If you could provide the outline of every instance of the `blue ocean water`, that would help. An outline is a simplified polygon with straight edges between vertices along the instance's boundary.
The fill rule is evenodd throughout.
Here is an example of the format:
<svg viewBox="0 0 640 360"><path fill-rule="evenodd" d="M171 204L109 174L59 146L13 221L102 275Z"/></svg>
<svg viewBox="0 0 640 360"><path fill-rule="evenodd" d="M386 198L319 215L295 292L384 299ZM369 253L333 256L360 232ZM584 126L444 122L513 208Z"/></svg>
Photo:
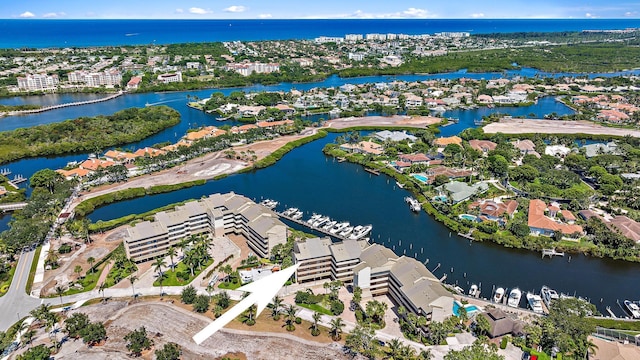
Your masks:
<svg viewBox="0 0 640 360"><path fill-rule="evenodd" d="M90 46L185 43L190 42L198 42L293 39L309 39L321 36L343 36L350 33L382 33L431 34L436 32L465 31L474 34L487 33L579 31L589 29L621 29L640 26L638 19L436 19L343 19L321 20L57 20L7 19L0 21L0 33L5 34L0 39L0 48Z"/></svg>

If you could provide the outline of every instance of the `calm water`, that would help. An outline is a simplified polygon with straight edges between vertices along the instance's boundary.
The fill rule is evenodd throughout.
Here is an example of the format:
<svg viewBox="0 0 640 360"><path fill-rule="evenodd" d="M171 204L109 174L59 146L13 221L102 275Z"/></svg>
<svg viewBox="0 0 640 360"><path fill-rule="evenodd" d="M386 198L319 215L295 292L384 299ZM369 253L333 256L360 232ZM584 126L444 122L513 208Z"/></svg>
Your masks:
<svg viewBox="0 0 640 360"><path fill-rule="evenodd" d="M0 48L91 46L180 43L199 42L294 39L309 39L321 36L342 36L346 34L383 33L428 34L451 31L458 32L463 31L475 34L488 33L503 33L527 31L546 32L569 31L579 31L587 29L621 29L638 26L637 19L435 19L356 19L314 20L56 20L2 19L0 23L0 32L11 35L0 38Z"/></svg>
<svg viewBox="0 0 640 360"><path fill-rule="evenodd" d="M588 297L604 311L604 306L614 306L616 299L640 298L637 287L628 285L635 283L640 265L617 262L574 255L569 264L568 258L541 259L539 253L504 248L488 243L472 243L449 233L448 229L435 221L424 212L417 214L411 212L403 199L409 193L395 187L395 181L384 176L372 176L357 165L336 162L320 153L323 145L334 140L337 134L330 134L327 138L308 144L289 153L275 166L252 173L234 175L219 181L213 181L199 187L117 203L99 209L90 215L92 221L105 220L153 209L166 204L188 199L196 199L212 193L233 191L257 200L268 198L280 201L280 208L293 205L305 211L307 218L313 212L322 213L338 220L347 220L354 224L374 224L372 239L393 249L398 253L417 257L421 261L429 260L427 267L432 270L440 263L440 268L434 272L439 278L447 273L449 283L457 283L467 291L470 283L482 284L483 296L488 297L494 285L510 288L517 286L523 290L538 291L545 284L561 291Z"/></svg>

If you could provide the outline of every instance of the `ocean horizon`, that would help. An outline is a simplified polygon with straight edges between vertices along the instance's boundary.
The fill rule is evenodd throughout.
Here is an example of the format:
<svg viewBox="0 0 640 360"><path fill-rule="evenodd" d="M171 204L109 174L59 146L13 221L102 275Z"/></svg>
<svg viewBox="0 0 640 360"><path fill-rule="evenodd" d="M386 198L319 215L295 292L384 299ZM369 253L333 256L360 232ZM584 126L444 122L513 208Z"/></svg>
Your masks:
<svg viewBox="0 0 640 360"><path fill-rule="evenodd" d="M26 19L1 19L0 24L0 31L5 34L11 34L0 39L0 49L30 48L108 46L187 43L192 42L283 40L293 40L311 39L321 36L343 36L347 34L388 33L415 35L442 32L467 32L474 34L527 32L552 32L594 30L613 30L640 27L640 22L636 19L301 19L283 20L279 19L211 20L111 20Z"/></svg>

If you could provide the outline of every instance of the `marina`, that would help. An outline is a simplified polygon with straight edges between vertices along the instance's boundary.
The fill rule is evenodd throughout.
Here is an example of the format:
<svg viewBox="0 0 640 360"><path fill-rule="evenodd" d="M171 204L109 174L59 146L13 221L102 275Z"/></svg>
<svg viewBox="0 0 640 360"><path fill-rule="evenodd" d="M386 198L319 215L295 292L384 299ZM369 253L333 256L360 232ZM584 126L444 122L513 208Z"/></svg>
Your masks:
<svg viewBox="0 0 640 360"><path fill-rule="evenodd" d="M341 240L349 240L370 239L365 236L369 235L373 227L372 225L364 225L351 226L349 222L340 222L323 215L314 213L308 220L302 220L303 212L296 208L289 208L281 212L275 211L277 215L285 219L323 234Z"/></svg>

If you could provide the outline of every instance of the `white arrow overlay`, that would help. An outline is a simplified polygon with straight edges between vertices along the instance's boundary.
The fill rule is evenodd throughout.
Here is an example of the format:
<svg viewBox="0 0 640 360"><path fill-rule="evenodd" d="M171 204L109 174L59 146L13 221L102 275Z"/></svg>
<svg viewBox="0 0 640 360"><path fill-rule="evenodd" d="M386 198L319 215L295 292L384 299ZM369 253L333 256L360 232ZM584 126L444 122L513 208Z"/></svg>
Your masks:
<svg viewBox="0 0 640 360"><path fill-rule="evenodd" d="M276 295L289 278L293 275L300 264L296 264L292 266L274 273L257 281L250 283L237 289L239 290L252 293L245 298L195 335L193 336L193 340L199 345L245 311L251 306L255 304L257 305L256 317L261 313Z"/></svg>

